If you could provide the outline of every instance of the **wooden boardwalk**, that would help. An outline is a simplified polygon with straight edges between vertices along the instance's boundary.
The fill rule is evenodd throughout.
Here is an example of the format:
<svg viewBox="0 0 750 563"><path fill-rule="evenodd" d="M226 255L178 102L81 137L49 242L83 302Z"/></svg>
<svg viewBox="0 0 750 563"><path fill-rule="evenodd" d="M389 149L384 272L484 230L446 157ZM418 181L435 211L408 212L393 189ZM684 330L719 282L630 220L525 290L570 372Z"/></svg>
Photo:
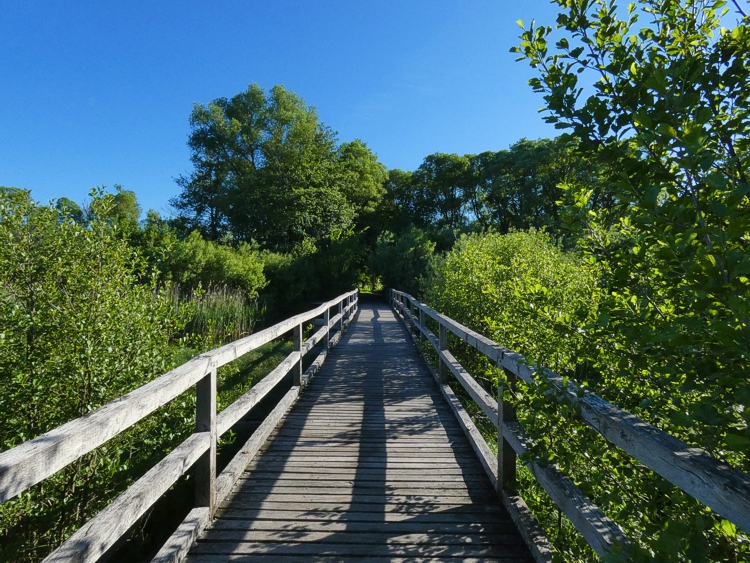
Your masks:
<svg viewBox="0 0 750 563"><path fill-rule="evenodd" d="M529 551L497 496L445 400L412 344L406 330L386 305L364 305L342 340L296 404L286 416L217 513L217 518L189 553L189 563L215 563L219 561L486 561L531 563Z"/></svg>

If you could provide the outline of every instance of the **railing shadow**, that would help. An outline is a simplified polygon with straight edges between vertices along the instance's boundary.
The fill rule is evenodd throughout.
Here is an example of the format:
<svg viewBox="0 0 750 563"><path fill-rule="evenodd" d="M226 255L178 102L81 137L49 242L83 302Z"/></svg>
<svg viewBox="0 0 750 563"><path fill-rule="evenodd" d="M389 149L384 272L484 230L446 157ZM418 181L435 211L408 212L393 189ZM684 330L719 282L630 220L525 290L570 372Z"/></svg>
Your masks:
<svg viewBox="0 0 750 563"><path fill-rule="evenodd" d="M395 345L411 346L406 329L393 318L389 309L370 305L361 307L359 322L353 323L337 349L274 436L248 476L224 504L220 519L206 536L205 550L198 546L197 552L225 555L233 553L275 555L287 561L302 560L313 555L337 558L354 557L496 556L501 553L523 557L528 553L512 524L498 502L488 480L429 373L412 351L410 356L397 356ZM446 483L456 488L444 490L426 488L425 483ZM504 538L502 548L488 541L489 537ZM284 483L296 482L298 487L287 494ZM427 435L432 439L423 445L416 439ZM298 483L306 478L310 485L307 489Z"/></svg>

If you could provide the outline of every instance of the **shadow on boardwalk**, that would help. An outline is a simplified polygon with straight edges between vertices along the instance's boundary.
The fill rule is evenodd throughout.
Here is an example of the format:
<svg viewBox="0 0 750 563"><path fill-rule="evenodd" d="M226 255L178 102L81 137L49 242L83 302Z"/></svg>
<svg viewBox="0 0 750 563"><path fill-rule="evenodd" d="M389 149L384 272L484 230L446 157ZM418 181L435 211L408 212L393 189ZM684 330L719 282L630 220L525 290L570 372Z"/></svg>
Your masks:
<svg viewBox="0 0 750 563"><path fill-rule="evenodd" d="M364 305L344 338L245 474L219 512L213 525L190 552L189 562L246 561L399 561L532 561L523 541L496 497L485 474L431 376L414 349L403 326L385 305Z"/></svg>

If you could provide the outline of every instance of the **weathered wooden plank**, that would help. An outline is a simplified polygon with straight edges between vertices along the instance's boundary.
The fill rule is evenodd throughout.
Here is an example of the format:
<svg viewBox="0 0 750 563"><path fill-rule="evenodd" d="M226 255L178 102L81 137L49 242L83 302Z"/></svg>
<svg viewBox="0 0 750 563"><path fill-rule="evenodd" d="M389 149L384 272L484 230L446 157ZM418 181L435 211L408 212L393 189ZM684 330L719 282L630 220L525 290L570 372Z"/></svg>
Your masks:
<svg viewBox="0 0 750 563"><path fill-rule="evenodd" d="M209 449L210 436L206 431L193 434L100 512L85 524L54 552L44 559L44 563L58 563L74 561L78 563L95 562L126 533L146 512L160 496L166 492L197 460L201 455Z"/></svg>
<svg viewBox="0 0 750 563"><path fill-rule="evenodd" d="M580 406L582 419L612 443L746 532L750 534L750 476L697 448L692 447L588 391L580 393L578 388L570 383L565 384L560 376L548 370L539 373L526 364L525 358L441 314L406 294L395 291L395 295L404 295L432 318L445 326L460 338L512 373L529 383L537 376L553 383L560 391Z"/></svg>
<svg viewBox="0 0 750 563"><path fill-rule="evenodd" d="M195 471L195 507L209 507L210 514L214 514L216 503L216 456L217 438L216 419L217 397L217 368L213 366L209 373L196 384L196 433L202 432L208 434L210 447L197 461Z"/></svg>
<svg viewBox="0 0 750 563"><path fill-rule="evenodd" d="M82 417L69 422L38 437L0 454L0 502L4 502L56 472L75 460L103 444L191 387L208 372L210 359L205 356L198 356L188 362L135 390Z"/></svg>
<svg viewBox="0 0 750 563"><path fill-rule="evenodd" d="M251 480L243 482L241 487L236 493L238 497L247 494L288 495L357 495L362 494L367 495L374 494L408 496L412 495L423 496L435 493L435 483L429 483L423 484L411 482L403 483L377 481L363 482L355 479L348 483L344 482L334 483L322 481L307 484L267 483L255 483ZM480 493L490 494L491 487L475 484L469 492L465 483L445 483L441 484L439 490L441 498L458 497L465 499L471 499L473 494Z"/></svg>
<svg viewBox="0 0 750 563"><path fill-rule="evenodd" d="M299 352L291 352L283 361L258 383L254 385L251 389L234 402L219 413L217 417L217 430L219 435L223 435L227 431L243 417L283 379L289 371L299 360Z"/></svg>
<svg viewBox="0 0 750 563"><path fill-rule="evenodd" d="M455 358L447 349L440 351L440 356L444 363L450 370L459 382L485 414L493 425L498 426L498 408L497 401L478 384Z"/></svg>
<svg viewBox="0 0 750 563"><path fill-rule="evenodd" d="M618 525L608 517L565 476L554 466L543 467L530 460L526 465L539 483L582 535L597 554L601 556L627 549L630 541ZM527 454L531 444L519 423L503 423L503 436L519 455Z"/></svg>
<svg viewBox="0 0 750 563"><path fill-rule="evenodd" d="M579 405L581 418L604 437L633 457L746 532L750 534L750 475L743 472L711 456L702 450L690 446L590 392L583 392L583 398L578 398L578 388L568 382L567 395ZM547 376L562 389L562 378Z"/></svg>
<svg viewBox="0 0 750 563"><path fill-rule="evenodd" d="M316 317L320 316L325 310L337 305L341 300L356 294L358 290L354 290L323 304L312 310L300 314L280 322L273 326L221 347L209 353L210 358L221 366L233 361L246 353L267 343L290 331L301 324L306 323Z"/></svg>
<svg viewBox="0 0 750 563"><path fill-rule="evenodd" d="M209 542L199 542L192 551L197 554L219 554L223 555L238 554L260 554L269 553L277 555L324 555L342 557L378 556L382 557L399 556L406 556L410 557L434 555L444 557L461 557L525 555L528 557L526 547L503 545L442 545L437 543L412 545L367 543L361 542L356 544L276 542L270 543L263 542L259 543Z"/></svg>
<svg viewBox="0 0 750 563"><path fill-rule="evenodd" d="M358 521L344 520L322 521L318 520L308 521L303 516L307 513L293 512L293 516L285 519L268 519L255 517L251 520L240 520L229 518L218 519L212 526L212 530L247 530L273 532L299 531L312 532L364 532L397 534L426 533L465 535L470 537L474 534L503 534L514 530L510 519L500 523L496 520L488 520L484 522L476 522L472 519L466 519L459 524L455 521L430 522L412 518L408 521L387 522L379 521ZM517 543L520 539L518 535L506 536L512 543Z"/></svg>
<svg viewBox="0 0 750 563"><path fill-rule="evenodd" d="M357 294L355 289L315 309L298 315L259 332L196 357L145 385L82 417L69 422L47 433L0 454L0 502L4 502L56 472L75 460L103 444L188 389L207 373L212 363L219 367L280 336L295 326L318 316L341 301ZM355 299L349 307L357 307Z"/></svg>
<svg viewBox="0 0 750 563"><path fill-rule="evenodd" d="M211 520L210 510L206 507L200 507L192 510L151 561L151 563L180 563L184 560L195 541Z"/></svg>
<svg viewBox="0 0 750 563"><path fill-rule="evenodd" d="M327 357L329 352L327 348L324 348L309 367L305 371L302 376L302 381L303 387L308 385L310 381L321 368Z"/></svg>
<svg viewBox="0 0 750 563"><path fill-rule="evenodd" d="M255 523L275 523L281 525L301 525L321 523L328 524L335 522L361 523L370 526L402 524L407 526L416 521L423 524L451 526L455 529L469 528L474 526L489 527L501 526L505 528L514 525L508 514L498 508L489 511L486 506L473 511L471 505L457 505L444 510L425 509L407 511L411 508L406 506L402 512L391 505L385 512L361 511L345 508L340 510L335 504L331 509L324 506L311 507L305 506L287 507L289 506L257 508L256 504L251 510L248 505L232 505L220 510L214 525L218 526L223 522L233 521L250 527ZM263 503L266 505L278 503Z"/></svg>
<svg viewBox="0 0 750 563"><path fill-rule="evenodd" d="M523 499L506 491L501 491L501 497L503 504L519 531L531 553L536 563L551 563L554 552L543 530ZM488 446L468 414L460 403L448 384L441 386L441 391L472 446L494 488L498 489L497 458L493 456ZM426 327L423 331L428 337L434 348L439 352L439 346L433 334ZM438 380L438 375L420 348L420 352L434 379Z"/></svg>
<svg viewBox="0 0 750 563"><path fill-rule="evenodd" d="M283 416L295 401L299 394L300 388L294 385L286 394L251 436L219 476L216 483L216 495L220 502L225 498L234 486L237 480L265 442L268 437Z"/></svg>
<svg viewBox="0 0 750 563"><path fill-rule="evenodd" d="M232 554L228 555L212 555L197 555L190 560L199 563L225 563L229 562L236 563L331 563L331 556L298 555L275 555L271 554L253 555ZM410 556L406 558L389 556L386 560L390 563L457 563L460 559L460 563L518 563L525 560L513 556L501 557L491 557L483 556L479 558L462 556L458 559L450 557L445 558L428 556ZM384 563L384 557L365 557L356 557L357 563Z"/></svg>
<svg viewBox="0 0 750 563"><path fill-rule="evenodd" d="M287 542L292 541L302 543L314 542L319 544L332 543L346 544L407 545L438 545L449 546L456 545L517 546L521 540L517 533L505 534L499 531L491 535L480 532L469 533L465 531L458 532L454 529L453 533L447 532L430 532L427 525L422 527L422 531L406 532L363 530L355 532L345 526L337 533L326 530L270 530L213 528L212 542Z"/></svg>

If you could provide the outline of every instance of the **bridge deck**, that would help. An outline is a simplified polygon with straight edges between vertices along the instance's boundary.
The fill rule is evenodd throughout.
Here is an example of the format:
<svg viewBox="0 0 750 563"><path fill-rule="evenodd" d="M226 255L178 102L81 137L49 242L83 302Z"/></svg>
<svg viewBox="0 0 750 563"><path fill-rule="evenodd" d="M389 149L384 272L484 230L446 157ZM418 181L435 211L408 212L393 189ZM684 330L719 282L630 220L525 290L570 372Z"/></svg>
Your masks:
<svg viewBox="0 0 750 563"><path fill-rule="evenodd" d="M190 563L214 563L220 561L400 561L475 561L532 562L531 556L506 511L498 501L488 479L437 386L411 344L408 334L386 305L365 305L321 370L242 477L229 499L223 503L211 528L206 531L187 557Z"/></svg>

